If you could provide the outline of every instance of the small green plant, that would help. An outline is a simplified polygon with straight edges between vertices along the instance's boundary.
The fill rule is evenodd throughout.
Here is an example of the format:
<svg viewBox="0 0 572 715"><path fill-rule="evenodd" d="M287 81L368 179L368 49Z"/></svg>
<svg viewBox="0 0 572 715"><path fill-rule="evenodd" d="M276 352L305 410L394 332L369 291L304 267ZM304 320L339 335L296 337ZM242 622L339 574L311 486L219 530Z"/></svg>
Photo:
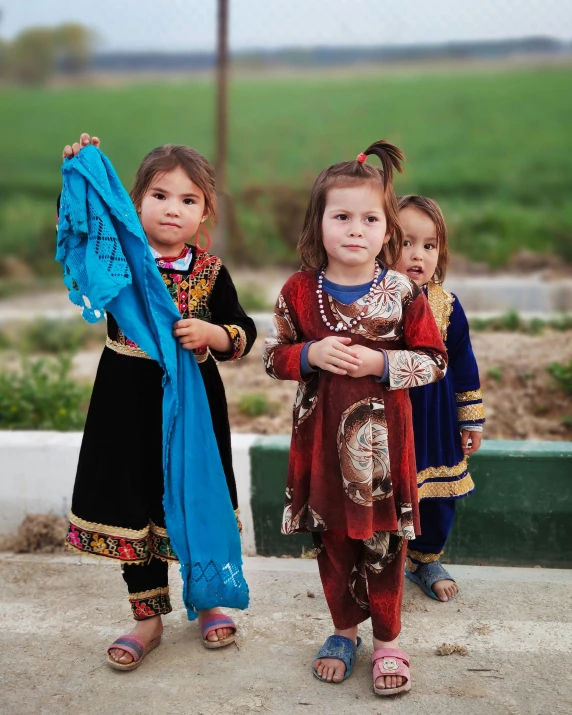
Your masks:
<svg viewBox="0 0 572 715"><path fill-rule="evenodd" d="M572 431L572 415L567 415L562 418L561 422L564 427L569 430Z"/></svg>
<svg viewBox="0 0 572 715"><path fill-rule="evenodd" d="M75 319L45 319L39 320L28 327L22 340L22 344L26 352L33 353L49 353L53 354L66 353L75 353L92 340L103 334L104 323L98 324L99 330L89 325L80 318Z"/></svg>
<svg viewBox="0 0 572 715"><path fill-rule="evenodd" d="M562 390L568 394L572 394L572 359L566 364L555 362L551 363L547 369L552 376L558 383Z"/></svg>
<svg viewBox="0 0 572 715"><path fill-rule="evenodd" d="M535 336L541 334L546 330L550 329L563 332L572 329L572 316L566 315L550 320L546 320L539 318L533 318L529 321L522 318L515 312L511 312L506 314L490 318L474 318L470 320L470 329L476 332L515 332L527 334Z"/></svg>
<svg viewBox="0 0 572 715"><path fill-rule="evenodd" d="M503 380L503 375L502 371L499 367L495 366L491 367L490 367L487 373L488 377L498 382L502 382Z"/></svg>
<svg viewBox="0 0 572 715"><path fill-rule="evenodd" d="M249 417L258 417L264 415L273 415L276 411L276 405L269 401L265 393L261 392L254 392L252 393L245 393L240 396L238 406L238 410L243 414Z"/></svg>
<svg viewBox="0 0 572 715"><path fill-rule="evenodd" d="M5 330L0 330L0 350L9 349L12 345L12 341L9 336Z"/></svg>
<svg viewBox="0 0 572 715"><path fill-rule="evenodd" d="M73 431L83 429L85 421L91 388L80 384L70 378L71 361L68 356L55 359L24 360L21 371L7 372L0 374L0 429Z"/></svg>

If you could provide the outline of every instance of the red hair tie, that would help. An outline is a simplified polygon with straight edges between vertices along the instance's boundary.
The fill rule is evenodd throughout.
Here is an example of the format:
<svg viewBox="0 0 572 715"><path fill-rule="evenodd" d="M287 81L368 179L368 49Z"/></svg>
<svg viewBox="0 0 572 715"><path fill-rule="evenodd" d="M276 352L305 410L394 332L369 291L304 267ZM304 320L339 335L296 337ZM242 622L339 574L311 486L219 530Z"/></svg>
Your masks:
<svg viewBox="0 0 572 715"><path fill-rule="evenodd" d="M365 163L367 159L367 155L364 153L360 153L356 158L356 160L360 163Z"/></svg>

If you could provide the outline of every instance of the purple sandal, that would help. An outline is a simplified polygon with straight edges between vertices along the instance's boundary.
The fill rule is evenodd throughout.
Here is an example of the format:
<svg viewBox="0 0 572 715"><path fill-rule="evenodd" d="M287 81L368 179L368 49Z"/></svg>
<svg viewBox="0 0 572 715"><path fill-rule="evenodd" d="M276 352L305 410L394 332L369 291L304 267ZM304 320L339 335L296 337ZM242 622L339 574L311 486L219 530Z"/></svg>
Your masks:
<svg viewBox="0 0 572 715"><path fill-rule="evenodd" d="M120 670L132 670L138 668L146 655L160 644L161 640L161 636L151 641L147 645L138 637L131 634L127 634L120 637L107 648L107 662L112 668ZM131 663L120 663L113 659L109 654L112 649L120 649L131 655L133 659Z"/></svg>
<svg viewBox="0 0 572 715"><path fill-rule="evenodd" d="M235 642L237 627L231 618L223 614L214 614L205 618L200 625L203 643L204 646L209 649L215 649L227 646ZM207 639L208 634L221 628L229 628L233 630L233 633L225 638L215 641L211 641Z"/></svg>

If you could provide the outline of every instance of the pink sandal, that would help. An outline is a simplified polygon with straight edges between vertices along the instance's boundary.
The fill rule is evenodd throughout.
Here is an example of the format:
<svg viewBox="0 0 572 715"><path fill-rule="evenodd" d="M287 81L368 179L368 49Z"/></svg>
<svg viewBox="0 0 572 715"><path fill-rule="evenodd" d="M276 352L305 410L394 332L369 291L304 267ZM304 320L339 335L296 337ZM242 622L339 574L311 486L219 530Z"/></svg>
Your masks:
<svg viewBox="0 0 572 715"><path fill-rule="evenodd" d="M112 668L120 670L134 670L141 664L146 655L160 644L161 640L161 636L152 640L146 645L139 637L132 634L127 634L120 637L107 648L107 662ZM130 663L119 663L112 658L109 653L114 649L120 649L131 655L133 659Z"/></svg>
<svg viewBox="0 0 572 715"><path fill-rule="evenodd" d="M222 614L214 614L201 621L200 625L203 643L207 649L215 649L227 646L234 642L236 638L236 633L237 627L231 618L221 613ZM228 628L233 630L233 633L225 638L215 641L211 641L207 639L208 634L221 628Z"/></svg>
<svg viewBox="0 0 572 715"><path fill-rule="evenodd" d="M410 690L411 686L408 654L399 649L391 648L384 648L376 651L372 654L374 691L378 696L393 695ZM399 676L405 679L402 686L395 688L377 688L375 683L378 678L387 676Z"/></svg>

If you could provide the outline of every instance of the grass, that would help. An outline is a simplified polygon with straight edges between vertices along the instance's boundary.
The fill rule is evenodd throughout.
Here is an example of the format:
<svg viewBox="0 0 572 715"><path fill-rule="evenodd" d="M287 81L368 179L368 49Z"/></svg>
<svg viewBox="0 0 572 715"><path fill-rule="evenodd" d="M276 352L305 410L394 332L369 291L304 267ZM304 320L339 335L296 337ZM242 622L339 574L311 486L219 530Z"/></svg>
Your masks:
<svg viewBox="0 0 572 715"><path fill-rule="evenodd" d="M309 187L319 171L330 163L352 158L372 140L384 137L400 145L408 156L405 175L397 181L397 191L430 194L442 204L449 224L453 251L493 266L502 266L518 249L554 253L572 263L572 135L572 70L568 68L540 68L527 70L420 75L403 74L356 77L241 79L231 83L229 184L236 203L238 223L236 239L242 255L256 263L292 259L292 242L298 233ZM0 179L0 255L13 252L39 264L46 271L54 252L53 213L60 182L59 167L62 146L78 137L81 130L97 133L126 186L130 186L139 161L150 148L166 142L188 143L213 160L213 85L194 79L185 83L66 89L0 88L0 153L4 167Z"/></svg>
<svg viewBox="0 0 572 715"><path fill-rule="evenodd" d="M0 375L0 429L73 431L82 429L85 423L91 388L76 382L70 377L71 363L69 357L60 357L56 359L41 359L33 361L24 361L21 371L3 371Z"/></svg>
<svg viewBox="0 0 572 715"><path fill-rule="evenodd" d="M567 364L555 362L550 364L548 371L557 382L562 390L567 394L572 395L572 359Z"/></svg>
<svg viewBox="0 0 572 715"><path fill-rule="evenodd" d="M548 330L553 330L561 332L572 330L572 316L566 315L553 319L546 320L539 318L533 318L529 320L524 319L516 312L512 311L503 315L489 318L473 318L469 321L471 330L477 332L514 332L532 335L539 335Z"/></svg>

